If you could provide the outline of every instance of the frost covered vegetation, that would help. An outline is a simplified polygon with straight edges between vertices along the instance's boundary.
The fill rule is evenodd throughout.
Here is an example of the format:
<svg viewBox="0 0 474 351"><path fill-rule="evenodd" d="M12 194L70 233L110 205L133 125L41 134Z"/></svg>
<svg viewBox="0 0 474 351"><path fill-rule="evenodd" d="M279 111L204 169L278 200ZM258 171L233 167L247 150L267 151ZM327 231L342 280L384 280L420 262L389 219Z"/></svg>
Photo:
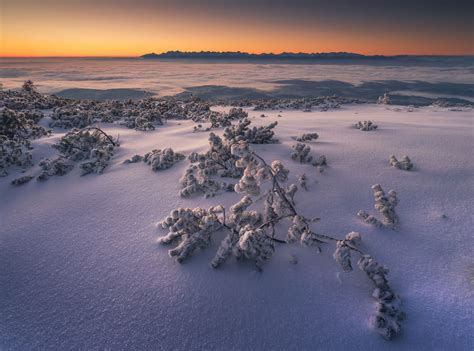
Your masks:
<svg viewBox="0 0 474 351"><path fill-rule="evenodd" d="M340 108L342 104L359 103L360 101L356 99L339 97L337 96L319 96L315 97L295 98L256 99L243 99L235 101L223 101L224 104L230 104L234 106L248 107L253 106L255 111L274 110L282 110L286 109L299 110L309 112L314 110L325 111L332 109L336 109Z"/></svg>
<svg viewBox="0 0 474 351"><path fill-rule="evenodd" d="M125 164L134 163L142 161L149 165L153 171L163 170L167 169L171 167L176 163L184 159L186 156L180 153L174 152L172 148L166 148L162 150L158 149L153 150L147 153L143 156L139 155L135 155L131 158L124 161Z"/></svg>
<svg viewBox="0 0 474 351"><path fill-rule="evenodd" d="M334 244L334 258L344 272L349 272L356 266L367 275L374 286L372 295L376 302L375 312L371 319L372 325L383 338L390 339L398 335L403 317L400 298L394 293L387 281L388 270L361 248L361 235L353 231L341 238L317 232L313 228L318 219L305 217L297 207L298 197L308 190L308 177L304 174L298 176L295 182L288 184L290 171L280 159L268 162L253 150L251 144L271 144L279 142L275 137L276 122L261 126L252 126L246 112L240 108L232 108L227 112L212 111L209 103L194 99L146 99L135 101L112 101L70 100L38 94L31 82L26 82L21 91L0 92L2 99L0 127L0 175L7 175L10 168L15 166L25 168L33 164L31 140L48 135L48 131L38 124L44 115L42 109L51 110L49 127L69 130L52 147L57 150L58 155L38 161L39 171L13 179L11 185L23 185L35 178L40 181L67 174L78 163L82 175L105 172L120 141L94 125L98 123L114 123L144 133L165 124L170 119L187 119L197 123L196 131L224 128L222 136L209 132L209 149L201 153L193 152L187 156L189 164L179 181L180 195L185 198L196 196L212 197L223 192L234 192L241 195L241 199L227 209L222 205L205 208L176 208L159 225L169 232L158 240L173 247L168 254L180 263L198 250L208 248L212 242L224 235L210 264L214 269L231 260L252 262L261 271L278 246L297 242L320 252L324 245ZM346 100L334 97L325 98L283 99L254 102L255 109L301 109L307 112L316 107L322 110L338 107ZM393 228L398 222L395 210L398 200L393 190L386 195L379 184L374 186L375 207L382 215L382 221L361 210L358 215L366 223ZM187 157L169 148L152 150L144 155L135 155L123 163L145 162L153 171L167 170ZM318 133L307 133L299 136L286 158L304 164L310 164L322 171L327 165L326 156L311 156L311 147L303 143L319 139ZM378 127L368 120L355 125L362 130L374 130ZM203 128L202 123L210 123L209 127ZM398 164L407 164L404 157Z"/></svg>
<svg viewBox="0 0 474 351"><path fill-rule="evenodd" d="M303 143L297 143L292 146L293 150L291 154L291 159L296 161L300 163L309 163L314 166L317 167L320 172L323 172L325 167L327 166L327 161L324 155L319 156L317 159L314 159L312 155L310 155L311 147Z"/></svg>
<svg viewBox="0 0 474 351"><path fill-rule="evenodd" d="M10 167L15 166L26 168L32 165L31 140L37 138L48 135L48 131L42 127L36 124L42 116L37 112L28 110L24 111L15 111L5 107L0 113L0 176L6 176Z"/></svg>
<svg viewBox="0 0 474 351"><path fill-rule="evenodd" d="M53 147L57 149L63 157L72 161L83 161L79 166L81 170L81 175L86 175L90 173L102 173L107 166L114 153L114 149L119 146L118 141L114 139L99 128L91 128L90 127L80 130L74 129L59 140Z"/></svg>
<svg viewBox="0 0 474 351"><path fill-rule="evenodd" d="M373 216L368 214L365 210L360 210L357 215L366 223L379 227L385 227L392 228L396 227L398 222L398 218L394 208L398 205L398 200L396 192L394 190L390 190L387 195L383 190L380 184L374 184L372 188L374 195L375 203L374 207L382 216L382 221Z"/></svg>
<svg viewBox="0 0 474 351"><path fill-rule="evenodd" d="M373 295L376 301L376 311L371 320L374 327L381 336L389 340L400 333L400 323L403 318L400 299L391 289L386 279L387 269L376 262L374 258L362 251L359 246L361 239L360 234L351 231L343 240L315 232L310 226L317 219L306 218L297 210L295 196L299 188L306 189L306 176L299 177L298 184L283 185L288 179L289 171L280 160L275 160L270 164L252 150L248 142L234 137L227 160L233 162L236 168L242 170L240 179L234 187L235 192L245 195L227 211L222 205L205 208L179 208L173 211L158 224L169 232L158 240L163 244L176 246L168 254L181 263L198 249L207 248L220 232L227 232L210 264L216 269L231 258L253 262L258 270L261 270L265 262L270 259L277 245L298 242L306 246L313 246L320 252L322 244L335 243L334 259L341 265L344 272L352 271L352 254L359 255L358 267L365 272L374 285ZM392 200L397 197L393 192L389 192L390 200L386 199L380 187L375 187L377 200L380 205L390 202L394 206ZM290 220L285 239L277 238L276 228L281 226L285 220ZM386 221L393 220L395 213L380 207ZM187 170L186 180L194 174ZM263 206L258 206L259 199L263 199ZM216 137L211 135L211 142Z"/></svg>
<svg viewBox="0 0 474 351"><path fill-rule="evenodd" d="M318 134L314 132L315 133L305 133L300 136L296 137L294 137L295 140L299 142L306 142L316 140L320 137L319 136Z"/></svg>
<svg viewBox="0 0 474 351"><path fill-rule="evenodd" d="M355 124L354 127L362 131L374 131L379 127L371 121L370 120L366 120L364 121L360 121Z"/></svg>
<svg viewBox="0 0 474 351"><path fill-rule="evenodd" d="M389 161L389 162L391 166L399 169L408 171L412 169L413 167L413 165L409 157L407 156L402 156L401 160L399 160L393 155L391 155Z"/></svg>

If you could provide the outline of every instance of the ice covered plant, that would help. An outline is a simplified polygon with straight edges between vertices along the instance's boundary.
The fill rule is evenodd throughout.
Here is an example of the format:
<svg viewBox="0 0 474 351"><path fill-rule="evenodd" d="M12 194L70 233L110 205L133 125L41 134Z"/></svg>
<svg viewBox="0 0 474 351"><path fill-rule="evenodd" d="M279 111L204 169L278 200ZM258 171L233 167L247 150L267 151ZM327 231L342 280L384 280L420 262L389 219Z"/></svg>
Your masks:
<svg viewBox="0 0 474 351"><path fill-rule="evenodd" d="M59 142L52 146L60 152L61 156L72 161L82 161L79 167L81 168L81 175L85 175L91 173L102 173L108 164L114 152L114 148L118 146L118 141L114 139L99 128L92 128L79 129L74 129L59 140Z"/></svg>
<svg viewBox="0 0 474 351"><path fill-rule="evenodd" d="M37 138L47 135L49 133L43 128L35 123L39 120L37 113L30 111L17 111L7 108L3 108L0 112L0 176L4 176L8 175L8 169L12 166L16 166L24 168L28 167L32 165L32 155L30 151L32 149L31 140Z"/></svg>
<svg viewBox="0 0 474 351"><path fill-rule="evenodd" d="M278 122L274 122L266 126L256 127L248 127L252 123L248 118L244 118L239 120L237 124L232 126L225 129L224 136L225 139L231 142L235 142L244 141L250 144L262 144L275 143L279 141L273 138L274 134L273 128L277 126Z"/></svg>
<svg viewBox="0 0 474 351"><path fill-rule="evenodd" d="M373 131L377 129L379 127L371 121L369 120L363 120L365 121L360 121L355 124L354 127L363 131Z"/></svg>
<svg viewBox="0 0 474 351"><path fill-rule="evenodd" d="M144 110L140 112L137 116L134 115L125 117L122 121L121 124L129 128L142 131L154 130L156 126L163 125L164 123L161 113L157 110L152 109L148 110Z"/></svg>
<svg viewBox="0 0 474 351"><path fill-rule="evenodd" d="M33 179L34 177L30 175L24 175L26 176L22 176L11 181L11 185L15 186L19 186L27 183Z"/></svg>
<svg viewBox="0 0 474 351"><path fill-rule="evenodd" d="M320 137L319 136L317 133L305 133L300 136L294 137L293 137L296 141L301 142L305 142L309 141L316 140Z"/></svg>
<svg viewBox="0 0 474 351"><path fill-rule="evenodd" d="M359 267L369 278L373 283L375 287L373 291L372 295L376 302L376 309L374 315L371 316L370 321L372 326L385 340L390 340L401 332L401 323L405 316L405 314L402 309L402 303L400 297L394 293L389 284L386 276L389 271L385 266L381 266L378 262L369 255L362 255L358 262Z"/></svg>
<svg viewBox="0 0 474 351"><path fill-rule="evenodd" d="M321 173L327 165L326 156L322 155L316 159L313 159L313 156L310 155L311 147L303 143L298 142L292 146L291 159L301 163L310 163L317 168Z"/></svg>
<svg viewBox="0 0 474 351"><path fill-rule="evenodd" d="M236 166L236 162L239 158L231 152L232 143L222 139L214 133L209 133L209 150L203 153L192 152L187 158L191 163L186 170L180 182L182 188L180 195L184 197L189 197L198 194L204 194L207 198L216 195L220 190L229 191L234 191L234 185L230 182L222 182L212 178L216 176L234 178L240 178L243 173L243 169Z"/></svg>
<svg viewBox="0 0 474 351"><path fill-rule="evenodd" d="M302 174L302 175L298 177L298 185L303 189L306 191L308 191L307 184L307 179L306 174Z"/></svg>
<svg viewBox="0 0 474 351"><path fill-rule="evenodd" d="M395 191L391 189L386 195L380 184L376 184L372 186L373 194L374 192L375 203L374 208L379 211L382 216L382 221L362 210L357 213L358 217L362 219L366 223L374 225L379 227L383 227L394 228L398 222L398 218L395 209L398 203L397 195Z"/></svg>
<svg viewBox="0 0 474 351"><path fill-rule="evenodd" d="M413 165L409 157L407 156L403 156L400 161L393 155L391 155L389 161L390 165L393 167L404 170L411 170L413 167Z"/></svg>
<svg viewBox="0 0 474 351"><path fill-rule="evenodd" d="M310 154L311 149L310 147L303 143L297 143L292 146L293 150L291 154L291 159L301 163L309 163L311 162L313 158Z"/></svg>
<svg viewBox="0 0 474 351"><path fill-rule="evenodd" d="M44 159L39 162L39 165L41 169L41 173L37 177L37 181L43 181L48 179L53 176L62 176L66 174L72 170L74 166L73 164L69 164L63 157L58 157L53 159Z"/></svg>
<svg viewBox="0 0 474 351"><path fill-rule="evenodd" d="M143 161L148 164L153 171L162 170L167 169L171 167L176 163L184 159L186 157L180 153L174 152L172 148L166 148L162 150L158 149L153 150L145 154L143 158Z"/></svg>
<svg viewBox="0 0 474 351"><path fill-rule="evenodd" d="M198 248L205 248L210 244L211 238L211 234L223 226L219 218L223 213L224 209L220 206L216 207L212 207L207 210L200 208L191 209L187 208L180 208L171 212L169 216L164 219L160 224L163 228L167 228L170 232L165 236L161 237L159 241L164 244L168 244L178 239L180 240L179 245L169 251L169 255L176 258L177 262L182 262L194 251Z"/></svg>
<svg viewBox="0 0 474 351"><path fill-rule="evenodd" d="M178 262L182 262L197 250L206 248L219 232L227 233L218 248L215 256L210 263L213 268L217 268L232 257L238 260L244 259L253 262L258 270L262 269L264 262L271 258L277 244L285 244L298 241L303 245L316 247L319 251L322 244L334 243L336 248L333 256L346 273L352 270L352 255L360 255L359 266L368 276L375 286L373 295L377 302L377 311L373 319L373 325L384 338L390 339L400 332L400 322L403 315L400 308L400 301L389 287L386 278L387 270L379 265L368 255L360 249L361 235L353 231L341 239L315 232L310 226L316 219L307 218L299 212L296 206L295 195L298 189L297 184L283 185L288 179L288 171L280 161L276 160L269 165L266 161L252 150L246 142L241 141L232 145L231 154L237 157L236 166L245 170L235 190L245 195L227 211L223 206L212 207L208 209L200 208L189 209L181 208L174 210L161 223L162 227L168 229L168 233L159 239L160 243L176 245L169 252L170 256L175 257ZM283 220L291 220L285 240L279 239L276 232L277 224L280 229ZM259 200L264 199L262 208L258 206ZM251 197L259 195L256 200Z"/></svg>
<svg viewBox="0 0 474 351"><path fill-rule="evenodd" d="M386 93L384 93L384 95L379 97L377 101L378 104L382 104L389 105L391 102L389 95Z"/></svg>

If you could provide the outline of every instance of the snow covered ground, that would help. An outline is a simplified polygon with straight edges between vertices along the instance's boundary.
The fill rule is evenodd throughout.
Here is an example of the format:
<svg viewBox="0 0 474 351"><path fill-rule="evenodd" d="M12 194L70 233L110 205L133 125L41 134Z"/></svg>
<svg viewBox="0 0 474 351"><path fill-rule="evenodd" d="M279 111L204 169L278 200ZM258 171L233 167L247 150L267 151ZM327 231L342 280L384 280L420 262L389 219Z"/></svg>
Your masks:
<svg viewBox="0 0 474 351"><path fill-rule="evenodd" d="M5 350L66 349L296 350L474 350L474 262L473 257L474 159L473 110L452 111L431 106L410 111L404 106L345 105L342 109L323 112L272 111L259 118L261 112L248 111L254 124L267 124L277 119L276 136L282 143L252 146L268 161L279 158L291 170L290 181L305 172L309 179L309 192L296 193L296 206L308 217L320 217L321 221L312 225L315 230L342 238L350 231L359 231L363 238L362 248L391 269L389 277L393 289L402 297L407 315L402 336L390 342L385 341L369 328L367 321L374 309L371 284L362 272L343 273L332 257L334 246L324 245L322 254L298 244L280 245L261 274L250 265L229 261L216 271L208 265L216 250L218 242L180 265L168 256L166 247L157 244L157 238L166 231L156 229L156 223L177 207L206 207L218 204L229 206L240 199L240 194L228 193L209 199L199 197L184 199L178 196L178 180L189 162L185 159L167 170L154 173L142 163L123 165L123 161L135 154L166 147L185 153L207 150L207 133L192 133L192 121L172 121L152 132L141 132L114 125L100 126L111 135L120 135L121 145L104 174L80 177L77 167L70 173L41 183L34 181L15 189L9 183L17 174L0 179L0 348ZM400 220L399 230L377 229L362 223L355 215L361 209L375 214L371 185L376 183L397 191L400 201L397 210ZM319 133L321 138L309 144L314 155L326 154L330 166L320 175L313 166L297 164L290 159L291 137L313 131ZM50 147L62 134L59 130L51 136L34 141L34 161L57 152ZM390 154L410 156L415 168L408 172L389 167L388 160ZM376 132L364 132L350 127L354 122L369 119L380 125ZM298 258L298 264L290 263L291 254Z"/></svg>

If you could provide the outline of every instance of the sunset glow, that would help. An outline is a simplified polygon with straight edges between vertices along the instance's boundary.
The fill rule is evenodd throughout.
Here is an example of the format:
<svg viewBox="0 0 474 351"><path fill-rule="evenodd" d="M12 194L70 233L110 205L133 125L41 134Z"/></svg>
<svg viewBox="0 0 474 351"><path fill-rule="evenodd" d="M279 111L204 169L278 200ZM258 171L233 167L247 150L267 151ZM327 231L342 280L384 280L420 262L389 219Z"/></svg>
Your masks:
<svg viewBox="0 0 474 351"><path fill-rule="evenodd" d="M430 6L424 8L425 1L416 1L404 7L400 5L394 13L394 1L337 1L332 5L318 1L293 1L289 7L285 1L238 1L112 1L2 0L1 11L1 56L137 56L151 51L160 52L171 50L194 51L243 51L255 53L270 52L322 52L345 51L366 54L450 54L454 55L473 54L471 13L472 5L462 2L454 6L441 1L430 2ZM416 15L417 21L412 20Z"/></svg>

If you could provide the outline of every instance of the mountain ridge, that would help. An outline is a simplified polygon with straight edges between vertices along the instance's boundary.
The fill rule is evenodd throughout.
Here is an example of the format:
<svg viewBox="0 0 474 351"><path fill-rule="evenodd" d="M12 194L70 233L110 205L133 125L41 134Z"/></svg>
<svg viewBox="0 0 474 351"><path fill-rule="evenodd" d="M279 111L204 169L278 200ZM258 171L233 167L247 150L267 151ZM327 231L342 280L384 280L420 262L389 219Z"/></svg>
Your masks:
<svg viewBox="0 0 474 351"><path fill-rule="evenodd" d="M145 59L247 59L294 60L307 60L330 59L389 59L393 56L375 55L364 55L355 53L345 52L310 53L301 53L284 52L276 54L272 53L264 53L258 54L236 51L219 52L215 51L193 51L189 52L185 51L168 51L163 53L157 54L153 52L142 55L140 58ZM402 57L405 55L400 55L398 57Z"/></svg>

